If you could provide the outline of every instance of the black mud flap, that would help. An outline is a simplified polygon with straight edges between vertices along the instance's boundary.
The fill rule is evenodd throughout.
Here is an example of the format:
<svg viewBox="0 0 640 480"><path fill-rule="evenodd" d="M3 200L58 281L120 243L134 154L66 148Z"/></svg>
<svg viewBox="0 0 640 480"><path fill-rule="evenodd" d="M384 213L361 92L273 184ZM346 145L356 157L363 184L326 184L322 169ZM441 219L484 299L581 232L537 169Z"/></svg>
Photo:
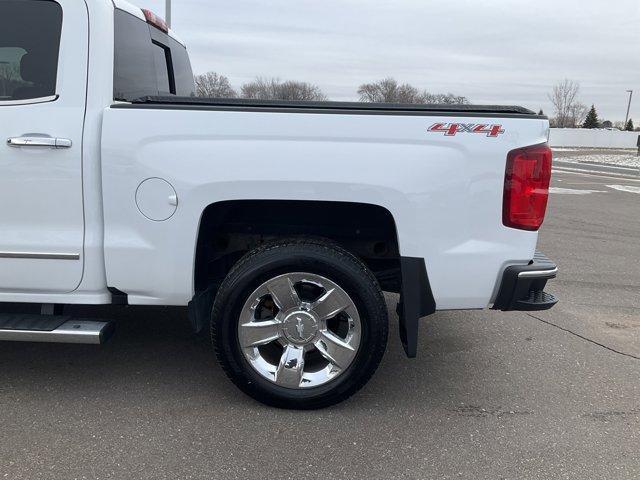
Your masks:
<svg viewBox="0 0 640 480"><path fill-rule="evenodd" d="M417 357L418 331L420 318L435 313L436 305L430 285L424 259L413 257L401 257L401 265L402 287L397 311L399 316L400 337L406 354L409 358Z"/></svg>
<svg viewBox="0 0 640 480"><path fill-rule="evenodd" d="M196 293L188 305L188 317L194 333L199 334L208 329L211 316L211 312L216 294L220 284L212 284L205 290Z"/></svg>

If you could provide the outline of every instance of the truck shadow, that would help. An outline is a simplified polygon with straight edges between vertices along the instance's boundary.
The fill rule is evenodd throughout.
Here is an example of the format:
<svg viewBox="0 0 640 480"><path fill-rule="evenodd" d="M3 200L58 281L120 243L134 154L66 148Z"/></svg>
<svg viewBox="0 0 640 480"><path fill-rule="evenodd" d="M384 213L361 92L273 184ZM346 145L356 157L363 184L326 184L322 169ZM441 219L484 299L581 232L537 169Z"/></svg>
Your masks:
<svg viewBox="0 0 640 480"><path fill-rule="evenodd" d="M124 399L146 403L150 397L173 404L181 398L197 399L200 404L219 405L232 404L255 408L264 408L238 391L227 378L215 359L207 334L197 335L192 333L185 309L176 307L103 307L69 306L64 313L79 317L116 319L116 331L112 338L103 346L0 342L0 397L19 399L42 395L43 390L53 397L80 396L89 399L109 399L116 404ZM433 368L434 358L468 350L470 345L458 331L441 334L435 339L429 336L430 323L424 323L419 359L406 359L398 338L397 317L390 312L391 321L388 350L380 368L370 383L357 396L333 409L370 408L380 404L380 398L393 399L394 406L399 407L406 401L415 405L417 396L423 407L436 404L443 391L457 390L456 383L462 388L466 380L464 371L439 360L437 369Z"/></svg>

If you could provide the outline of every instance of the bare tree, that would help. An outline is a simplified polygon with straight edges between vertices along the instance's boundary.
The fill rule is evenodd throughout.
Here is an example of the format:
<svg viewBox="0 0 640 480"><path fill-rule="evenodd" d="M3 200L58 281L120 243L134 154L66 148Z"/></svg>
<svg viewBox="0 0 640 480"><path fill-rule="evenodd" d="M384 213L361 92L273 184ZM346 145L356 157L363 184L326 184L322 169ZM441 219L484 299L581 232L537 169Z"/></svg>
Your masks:
<svg viewBox="0 0 640 480"><path fill-rule="evenodd" d="M584 121L588 109L585 105L579 102L578 97L581 85L577 82L569 79L565 79L554 86L552 92L548 97L554 107L555 114L553 120L554 126L562 128L575 128Z"/></svg>
<svg viewBox="0 0 640 480"><path fill-rule="evenodd" d="M196 95L200 97L219 98L233 98L237 97L237 93L232 87L227 77L211 71L204 74L198 75L195 76L196 91Z"/></svg>
<svg viewBox="0 0 640 480"><path fill-rule="evenodd" d="M469 104L469 101L466 97L457 95L451 93L443 94L431 94L424 91L425 99L424 103L431 104L446 104L450 105L457 104Z"/></svg>
<svg viewBox="0 0 640 480"><path fill-rule="evenodd" d="M572 128L578 128L583 125L588 113L589 109L586 105L580 102L578 102L573 105L569 111L569 117Z"/></svg>
<svg viewBox="0 0 640 480"><path fill-rule="evenodd" d="M259 77L252 81L242 86L242 97L247 99L270 100L314 101L325 101L327 97L318 86L306 82L292 81L282 81L277 78L265 78Z"/></svg>
<svg viewBox="0 0 640 480"><path fill-rule="evenodd" d="M421 90L409 84L400 84L394 79L390 77L373 83L362 84L357 91L360 96L360 101L365 102L395 103L410 104L465 104L469 102L465 97L452 94L432 94L424 90Z"/></svg>
<svg viewBox="0 0 640 480"><path fill-rule="evenodd" d="M416 88L408 84L400 84L394 79L389 77L373 83L362 84L358 89L358 93L362 102L393 103L407 103L411 104L420 103L424 103L425 99L423 93Z"/></svg>

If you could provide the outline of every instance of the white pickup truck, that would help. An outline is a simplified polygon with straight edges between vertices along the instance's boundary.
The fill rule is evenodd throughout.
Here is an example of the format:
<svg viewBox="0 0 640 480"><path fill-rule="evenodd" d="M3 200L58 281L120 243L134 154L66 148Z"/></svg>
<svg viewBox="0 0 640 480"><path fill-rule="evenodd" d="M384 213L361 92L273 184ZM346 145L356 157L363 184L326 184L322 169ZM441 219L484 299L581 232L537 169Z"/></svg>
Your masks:
<svg viewBox="0 0 640 480"><path fill-rule="evenodd" d="M264 403L287 408L318 408L343 400L365 385L380 362L387 343L388 319L383 291L398 293L399 332L408 357L416 356L419 319L436 311L456 309L537 310L551 308L557 300L543 289L556 274L557 266L536 251L537 233L545 214L551 170L547 118L519 107L316 103L195 98L193 76L185 46L156 15L119 0L4 0L0 1L0 249L0 306L11 306L10 313L0 313L0 340L99 343L107 338L112 322L66 317L62 309L69 304L186 306L195 331L211 329L213 345L225 372L240 389Z"/></svg>

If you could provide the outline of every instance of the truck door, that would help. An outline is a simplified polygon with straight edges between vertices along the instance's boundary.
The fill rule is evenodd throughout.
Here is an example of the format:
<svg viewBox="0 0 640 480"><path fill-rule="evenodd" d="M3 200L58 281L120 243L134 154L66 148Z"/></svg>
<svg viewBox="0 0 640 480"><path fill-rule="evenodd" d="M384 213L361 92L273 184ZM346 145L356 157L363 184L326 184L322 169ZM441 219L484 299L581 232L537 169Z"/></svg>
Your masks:
<svg viewBox="0 0 640 480"><path fill-rule="evenodd" d="M80 282L83 270L83 239L84 231L82 181L82 146L87 84L88 16L85 3L77 0L1 0L0 5L0 292L54 293L73 291Z"/></svg>

